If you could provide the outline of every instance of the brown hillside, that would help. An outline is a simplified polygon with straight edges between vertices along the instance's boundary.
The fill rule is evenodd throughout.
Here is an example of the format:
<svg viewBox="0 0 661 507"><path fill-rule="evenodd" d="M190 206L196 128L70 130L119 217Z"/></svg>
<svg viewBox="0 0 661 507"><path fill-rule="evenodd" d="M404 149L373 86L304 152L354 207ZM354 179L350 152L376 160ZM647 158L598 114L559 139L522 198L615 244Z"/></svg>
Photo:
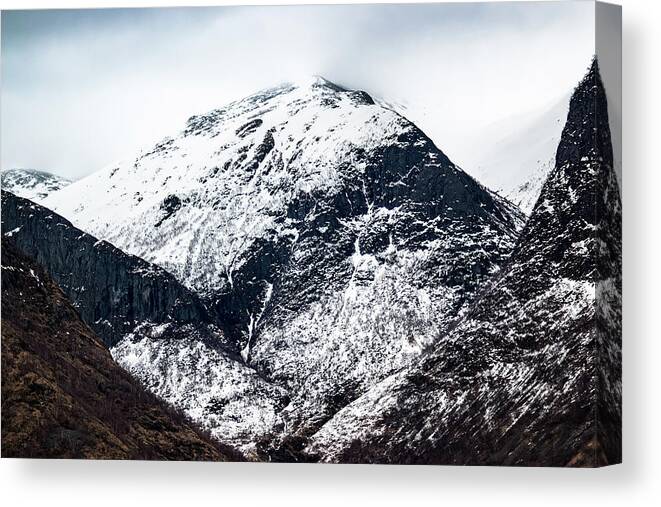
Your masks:
<svg viewBox="0 0 661 507"><path fill-rule="evenodd" d="M77 312L45 270L20 252L9 240L2 239L2 354L2 457L123 459L204 460L227 461L240 459L240 454L223 447L198 430L183 416L147 392L126 372L113 361L109 352L89 327L82 322Z"/></svg>

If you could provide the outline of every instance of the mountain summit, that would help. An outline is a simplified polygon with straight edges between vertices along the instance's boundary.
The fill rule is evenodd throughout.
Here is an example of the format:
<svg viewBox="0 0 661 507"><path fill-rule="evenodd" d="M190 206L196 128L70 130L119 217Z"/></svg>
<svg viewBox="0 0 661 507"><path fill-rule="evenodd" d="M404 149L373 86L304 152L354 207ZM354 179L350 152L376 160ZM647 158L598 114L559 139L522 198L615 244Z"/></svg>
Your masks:
<svg viewBox="0 0 661 507"><path fill-rule="evenodd" d="M514 206L487 190L453 164L424 133L404 117L375 103L367 92L346 89L318 77L305 86L287 84L261 92L208 113L191 117L181 131L126 162L98 172L51 196L46 204L82 229L171 272L184 285L199 294L219 316L238 356L265 379L286 389L291 395L276 433L308 434L377 382L415 358L465 309L483 282L498 272L514 245L524 217ZM181 342L128 338L112 349L118 361L149 380L156 392L167 399L170 393L160 388L171 383L183 355ZM189 413L211 424L219 410L211 406ZM137 363L129 358L163 357L158 367L149 360Z"/></svg>
<svg viewBox="0 0 661 507"><path fill-rule="evenodd" d="M352 178L358 181L387 149L401 151L411 146L425 165L440 171L460 173L440 150L410 122L392 111L377 105L366 92L347 90L316 76L307 86L285 85L264 91L205 114L191 117L178 135L166 139L127 162L95 173L49 199L46 206L62 214L79 227L128 251L166 268L188 286L202 292L212 292L233 283L234 276L255 244L271 232L283 237L293 234L292 217L287 216L287 206L297 199L339 192ZM505 226L516 213L487 192L482 192L485 203L502 210L500 220ZM397 186L404 187L403 174L393 173L380 184L390 186L390 194L397 195ZM181 231L182 223L188 224L186 234ZM471 206L481 206L478 198Z"/></svg>
<svg viewBox="0 0 661 507"><path fill-rule="evenodd" d="M311 75L307 76L304 76L286 83L293 86L300 88L304 88L324 86L331 88L335 90L342 90L346 91L346 89L332 82L324 77L320 75Z"/></svg>

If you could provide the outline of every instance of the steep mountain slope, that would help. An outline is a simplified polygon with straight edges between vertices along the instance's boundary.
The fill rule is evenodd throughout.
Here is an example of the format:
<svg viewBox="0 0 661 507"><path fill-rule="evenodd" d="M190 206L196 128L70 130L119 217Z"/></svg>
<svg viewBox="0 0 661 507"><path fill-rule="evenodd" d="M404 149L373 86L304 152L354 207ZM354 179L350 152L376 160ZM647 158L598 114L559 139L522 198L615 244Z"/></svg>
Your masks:
<svg viewBox="0 0 661 507"><path fill-rule="evenodd" d="M61 189L70 184L70 180L47 172L30 169L11 169L0 172L0 185L3 190L9 191L16 195L35 201L40 201L44 199L51 193Z"/></svg>
<svg viewBox="0 0 661 507"><path fill-rule="evenodd" d="M237 352L264 376L295 394L284 414L287 431L310 432L366 389L412 359L465 307L483 281L496 273L514 245L523 216L506 201L492 194L455 166L420 130L400 115L377 104L366 92L347 90L319 77L303 85L283 85L189 120L185 129L128 163L112 166L50 196L46 204L70 219L75 225L172 272L180 281L203 296L219 315ZM161 386L176 369L174 365L161 371Z"/></svg>
<svg viewBox="0 0 661 507"><path fill-rule="evenodd" d="M204 305L194 293L184 287L171 275L161 268L150 264L137 257L126 254L107 242L101 241L75 228L70 222L40 205L2 190L2 223L4 235L11 238L21 249L46 267L87 322L110 348L138 325L148 322L156 324L171 322L211 324L211 319Z"/></svg>
<svg viewBox="0 0 661 507"><path fill-rule="evenodd" d="M128 374L113 362L109 353L90 328L81 321L76 311L43 268L24 255L8 239L2 239L2 457L205 460L224 461L240 459L240 454L215 442L197 429L181 415L147 392Z"/></svg>
<svg viewBox="0 0 661 507"><path fill-rule="evenodd" d="M467 137L467 145L459 151L462 155L461 165L471 174L484 184L508 199L529 215L538 199L543 185L551 171L555 166L555 155L567 114L571 94L567 94L547 109L522 115L517 115L497 123L488 128ZM480 142L482 149L475 149L475 142Z"/></svg>
<svg viewBox="0 0 661 507"><path fill-rule="evenodd" d="M420 363L396 373L342 410L314 436L308 450L325 461L570 466L597 466L621 461L621 212L619 192L614 172L605 94L596 61L574 92L556 157L556 162L505 270L481 294L467 316L437 342Z"/></svg>
<svg viewBox="0 0 661 507"><path fill-rule="evenodd" d="M208 429L220 440L248 451L253 441L272 431L279 420L277 415L289 399L285 390L270 384L243 363L238 355L232 351L217 320L194 293L184 287L165 270L124 252L77 229L62 217L37 204L2 191L2 223L4 235L47 268L84 320L109 347L118 346L111 351L119 363L150 389L165 398ZM163 371L171 372L166 381L160 377Z"/></svg>
<svg viewBox="0 0 661 507"><path fill-rule="evenodd" d="M165 326L147 330L139 329L129 335L111 350L113 358L152 392L182 410L219 440L240 450L249 458L257 459L256 444L280 430L283 424L282 411L290 401L290 396L286 389L267 381L253 369L197 335L189 329Z"/></svg>

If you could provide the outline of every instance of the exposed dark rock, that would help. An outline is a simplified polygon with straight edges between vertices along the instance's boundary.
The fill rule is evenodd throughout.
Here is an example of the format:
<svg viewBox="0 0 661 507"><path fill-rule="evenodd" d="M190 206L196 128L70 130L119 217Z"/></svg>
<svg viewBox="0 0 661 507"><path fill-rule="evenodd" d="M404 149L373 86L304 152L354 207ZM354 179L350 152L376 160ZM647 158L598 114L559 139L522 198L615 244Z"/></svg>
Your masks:
<svg viewBox="0 0 661 507"><path fill-rule="evenodd" d="M170 195L165 198L161 204L160 208L162 215L160 219L155 223L154 227L159 227L164 221L168 219L181 208L182 204L181 200L178 196L174 195Z"/></svg>
<svg viewBox="0 0 661 507"><path fill-rule="evenodd" d="M18 247L44 265L80 313L84 321L90 325L107 346L111 346L141 323L187 322L201 324L212 322L207 309L194 293L184 287L168 272L137 257L126 254L105 241L100 241L76 228L64 218L33 202L2 190L2 227L5 236L9 236Z"/></svg>
<svg viewBox="0 0 661 507"><path fill-rule="evenodd" d="M273 293L260 321L260 328L282 320L276 314L277 307L290 315L319 299L323 294L346 284L352 275L351 256L358 238L363 254L380 253L392 242L408 249L422 249L432 241L444 241L448 247L437 255L438 264L428 266L427 276L438 284L466 287L465 298L457 303L456 310L470 298L472 293L509 255L523 216L515 207L491 193L457 167L418 129L412 128L393 145L380 147L368 154L357 149L353 164L365 164L366 168L358 175L350 164L337 168L346 175L344 185L332 192L315 192L298 195L291 200L282 219L291 221L297 233L291 237L269 236L257 240L245 254L242 267L233 274L231 293L218 295L216 306L234 337L240 341L254 307L262 303L265 284L273 284ZM395 219L380 219L368 224L359 232L345 224L367 215L371 208L396 211ZM264 160L261 154L272 149L272 137L266 139L256 152L252 164L260 165ZM480 237L481 244L473 251L464 244L464 237Z"/></svg>
<svg viewBox="0 0 661 507"><path fill-rule="evenodd" d="M243 138L255 132L255 130L263 124L263 120L258 118L250 121L242 126L236 131L236 135Z"/></svg>

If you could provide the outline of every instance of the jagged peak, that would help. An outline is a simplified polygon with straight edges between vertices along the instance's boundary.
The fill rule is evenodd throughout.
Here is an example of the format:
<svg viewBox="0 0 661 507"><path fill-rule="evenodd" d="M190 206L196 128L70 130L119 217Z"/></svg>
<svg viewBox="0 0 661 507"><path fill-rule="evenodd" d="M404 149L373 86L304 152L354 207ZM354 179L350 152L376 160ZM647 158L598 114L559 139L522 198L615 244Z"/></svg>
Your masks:
<svg viewBox="0 0 661 507"><path fill-rule="evenodd" d="M595 56L585 75L575 89L571 99L566 122L557 148L555 167L548 175L533 211L520 237L520 250L525 252L520 258L533 258L540 250L539 239L548 236L561 238L570 231L574 238L591 238L594 228L603 217L595 213L597 198L605 192L604 186L614 181L612 148L610 134L606 96ZM557 269L571 277L587 276L593 264L585 262L579 251L574 250L558 239L553 246L545 249L546 254L553 253L549 258L553 258ZM511 258L516 258L516 252Z"/></svg>
<svg viewBox="0 0 661 507"><path fill-rule="evenodd" d="M310 75L283 82L277 85L262 89L252 94L229 103L205 113L191 116L186 123L185 134L207 127L231 111L235 116L249 110L262 107L267 103L276 104L284 104L288 102L296 102L300 104L318 105L320 101L325 106L331 103L338 103L343 100L345 104L362 105L372 105L377 104L370 94L362 90L345 87L337 84L319 75Z"/></svg>
<svg viewBox="0 0 661 507"><path fill-rule="evenodd" d="M287 83L297 88L307 89L308 88L317 88L321 87L328 88L335 91L348 91L347 89L331 81L320 75L309 75L305 76L302 76Z"/></svg>
<svg viewBox="0 0 661 507"><path fill-rule="evenodd" d="M599 148L605 152L612 153L612 149L610 145L610 133L607 109L607 99L596 56L594 56L590 66L586 73L574 90L571 98L566 122L556 155L556 165L562 165L572 160L578 155L578 151L570 146L593 146L594 149ZM599 132L599 136L594 135ZM608 146L606 147L606 137Z"/></svg>
<svg viewBox="0 0 661 507"><path fill-rule="evenodd" d="M587 75L595 75L595 73L598 77L600 75L600 71L597 54L593 55L592 59Z"/></svg>
<svg viewBox="0 0 661 507"><path fill-rule="evenodd" d="M603 87L597 55L593 55L590 65L587 70L586 73L574 90L575 94L577 90L589 89L596 85L600 87Z"/></svg>

